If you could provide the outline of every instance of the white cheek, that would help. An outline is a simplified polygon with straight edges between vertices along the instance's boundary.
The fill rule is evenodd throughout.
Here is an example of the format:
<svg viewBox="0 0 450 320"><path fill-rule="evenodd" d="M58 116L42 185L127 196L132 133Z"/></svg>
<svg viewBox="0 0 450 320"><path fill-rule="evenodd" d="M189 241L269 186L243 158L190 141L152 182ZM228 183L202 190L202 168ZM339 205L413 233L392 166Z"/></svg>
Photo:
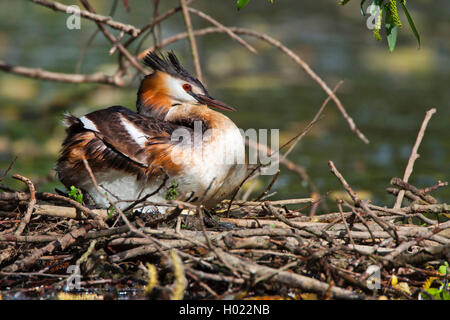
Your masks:
<svg viewBox="0 0 450 320"><path fill-rule="evenodd" d="M185 102L195 102L197 101L182 88L184 82L178 79L175 79L171 77L167 77L167 86L169 90L170 95L175 99Z"/></svg>

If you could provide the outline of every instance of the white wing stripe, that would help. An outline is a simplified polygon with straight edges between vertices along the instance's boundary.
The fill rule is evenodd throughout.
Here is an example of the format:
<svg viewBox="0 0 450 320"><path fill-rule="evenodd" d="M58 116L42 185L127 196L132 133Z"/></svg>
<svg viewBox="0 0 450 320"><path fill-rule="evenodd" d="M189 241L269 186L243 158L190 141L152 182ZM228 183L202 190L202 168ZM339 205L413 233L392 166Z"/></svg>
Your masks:
<svg viewBox="0 0 450 320"><path fill-rule="evenodd" d="M140 130L137 128L130 122L126 119L121 116L121 122L123 126L131 137L139 146L144 147L149 137Z"/></svg>
<svg viewBox="0 0 450 320"><path fill-rule="evenodd" d="M85 129L91 130L96 132L100 132L99 131L96 125L90 120L85 116L79 118L81 122L82 122Z"/></svg>

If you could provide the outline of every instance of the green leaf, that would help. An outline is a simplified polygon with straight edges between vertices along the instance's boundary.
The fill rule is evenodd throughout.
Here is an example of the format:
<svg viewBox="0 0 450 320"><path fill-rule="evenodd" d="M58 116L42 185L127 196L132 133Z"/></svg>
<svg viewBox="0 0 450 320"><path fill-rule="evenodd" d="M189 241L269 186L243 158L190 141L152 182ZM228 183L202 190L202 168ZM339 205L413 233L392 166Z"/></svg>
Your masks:
<svg viewBox="0 0 450 320"><path fill-rule="evenodd" d="M436 288L429 288L425 290L427 291L426 292L438 299L440 298L440 292L442 291Z"/></svg>
<svg viewBox="0 0 450 320"><path fill-rule="evenodd" d="M450 293L444 290L442 292L442 299L445 300L450 300Z"/></svg>
<svg viewBox="0 0 450 320"><path fill-rule="evenodd" d="M241 10L249 1L250 0L237 0L237 10Z"/></svg>
<svg viewBox="0 0 450 320"><path fill-rule="evenodd" d="M447 266L445 265L441 265L438 270L439 273L443 275L446 275L447 273Z"/></svg>
<svg viewBox="0 0 450 320"><path fill-rule="evenodd" d="M178 196L178 192L177 187L178 189L178 183L174 180L168 190L165 197L167 201L168 200L176 200Z"/></svg>
<svg viewBox="0 0 450 320"><path fill-rule="evenodd" d="M409 24L414 34L420 49L420 36L410 15L408 9L407 9L404 1L400 1L402 8L407 18Z"/></svg>
<svg viewBox="0 0 450 320"><path fill-rule="evenodd" d="M393 52L395 48L397 40L398 27L395 23L391 14L390 10L388 8L384 8L386 9L385 27L389 49L390 52Z"/></svg>
<svg viewBox="0 0 450 320"><path fill-rule="evenodd" d="M83 200L83 196L81 191L77 188L75 186L71 186L68 194L69 198L70 198L82 204Z"/></svg>
<svg viewBox="0 0 450 320"><path fill-rule="evenodd" d="M113 216L115 210L114 207L111 207L108 209L107 210L108 219L111 219Z"/></svg>
<svg viewBox="0 0 450 320"><path fill-rule="evenodd" d="M397 41L398 27L396 24L387 34L387 39L389 47L390 52L393 52L395 49L396 43Z"/></svg>
<svg viewBox="0 0 450 320"><path fill-rule="evenodd" d="M364 16L365 16L365 14L363 6L366 0L361 0L360 6L361 8L361 15Z"/></svg>

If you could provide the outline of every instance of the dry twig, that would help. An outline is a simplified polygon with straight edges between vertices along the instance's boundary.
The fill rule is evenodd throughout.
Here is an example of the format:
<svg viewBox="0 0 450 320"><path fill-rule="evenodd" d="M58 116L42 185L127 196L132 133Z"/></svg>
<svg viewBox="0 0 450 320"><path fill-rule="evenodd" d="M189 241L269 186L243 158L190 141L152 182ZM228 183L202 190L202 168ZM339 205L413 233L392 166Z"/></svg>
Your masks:
<svg viewBox="0 0 450 320"><path fill-rule="evenodd" d="M186 0L180 0L180 5L182 9L184 19L189 40L192 55L194 63L195 70L197 78L202 82L203 82L203 77L200 64L197 45L195 38L195 37L189 12L186 2Z"/></svg>
<svg viewBox="0 0 450 320"><path fill-rule="evenodd" d="M104 23L113 28L130 34L135 37L140 33L140 29L139 29L132 25L126 24L120 23L122 22L115 21L109 16L104 16L88 11L80 10L80 16L87 19L100 23ZM30 0L33 2L40 5L47 7L56 11L63 12L67 14L71 14L74 12L69 9L70 7L55 1L45 0Z"/></svg>
<svg viewBox="0 0 450 320"><path fill-rule="evenodd" d="M36 192L35 188L33 184L29 179L17 174L16 174L12 177L26 183L27 186L30 192L30 200L28 204L27 210L25 215L21 221L16 231L15 230L15 235L20 236L29 222L34 209L34 207L36 203Z"/></svg>
<svg viewBox="0 0 450 320"><path fill-rule="evenodd" d="M403 182L407 182L413 170L413 167L415 162L419 156L417 152L424 135L428 123L432 116L436 112L436 108L431 108L433 109L428 110L423 121L414 145L412 149L410 157L407 164L403 178ZM396 209L400 208L401 206L405 191L401 190L397 196L396 201L393 208Z"/></svg>

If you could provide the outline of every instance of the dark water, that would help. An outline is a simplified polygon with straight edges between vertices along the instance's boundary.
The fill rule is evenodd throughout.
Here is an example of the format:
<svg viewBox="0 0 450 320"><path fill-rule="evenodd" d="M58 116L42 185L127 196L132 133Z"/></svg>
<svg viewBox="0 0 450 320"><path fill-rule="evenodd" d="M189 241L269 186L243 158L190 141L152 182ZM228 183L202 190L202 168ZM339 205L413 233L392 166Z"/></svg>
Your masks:
<svg viewBox="0 0 450 320"><path fill-rule="evenodd" d="M329 103L322 119L291 153L289 159L305 167L321 192L341 190L340 184L328 169L327 160L332 160L354 188L362 191L375 202L391 205L393 200L384 190L393 176L402 176L413 144L426 111L432 107L438 109L429 125L410 181L419 187L431 186L438 180L449 181L450 150L449 127L450 122L449 93L450 2L444 1L407 2L422 37L422 45L419 51L403 14L404 27L400 31L397 50L389 54L385 41L376 42L365 26L365 18L359 14L359 1L352 1L345 7L338 6L335 1L277 1L272 5L267 1L252 1L243 11L235 12L235 1L197 1L193 4L225 24L251 28L277 38L297 53L333 88L340 79L345 81L337 94L359 128L371 141L367 146L353 134L333 103ZM248 39L260 53L255 55L221 34L199 38L199 51L207 85L210 93L240 110L229 115L241 128L280 128L282 143L301 130L313 117L327 95L300 68L276 49L254 39ZM60 121L63 113L69 111L77 115L118 103L134 109L137 81L128 88L115 88L99 85L74 85L30 80L0 72L0 169L6 168L13 157L18 157L11 173L19 173L31 177L41 191L62 187L55 179L52 171L64 133ZM28 2L8 0L0 2L0 59L9 63L61 72L74 72L82 48L96 28L93 23L83 20L81 30L68 30L65 26L66 16ZM89 73L99 71L114 72L116 57L107 55L111 45L99 34L87 51L80 72ZM282 174L272 189L278 191L276 198L308 197L308 190L296 176L282 167ZM148 0L130 1L131 11L127 13L119 2L116 19L140 26L145 24L153 14ZM181 14L163 23L163 38L185 30ZM186 41L180 41L171 46L189 69L193 70ZM112 1L90 1L100 13L107 13ZM435 195L442 200L449 200L450 192L448 188L437 191ZM209 24L193 16L194 27L201 29ZM161 12L175 5L178 1L163 1ZM143 46L151 46L151 36ZM7 179L6 184L18 185Z"/></svg>

